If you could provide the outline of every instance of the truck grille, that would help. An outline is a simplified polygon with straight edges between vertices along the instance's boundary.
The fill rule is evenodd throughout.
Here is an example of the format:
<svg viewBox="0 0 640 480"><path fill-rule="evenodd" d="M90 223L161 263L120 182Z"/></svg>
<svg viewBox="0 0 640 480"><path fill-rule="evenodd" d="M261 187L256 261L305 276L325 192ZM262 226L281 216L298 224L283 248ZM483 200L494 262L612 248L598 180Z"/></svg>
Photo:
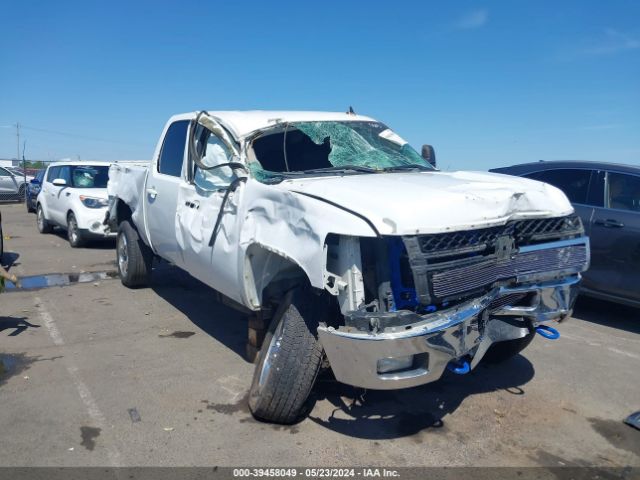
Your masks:
<svg viewBox="0 0 640 480"><path fill-rule="evenodd" d="M441 272L434 273L431 278L433 292L436 297L444 298L456 295L466 291L473 290L492 284L500 280L515 278L527 275L541 273L549 273L567 270L573 272L583 271L588 262L588 252L586 244L579 244L564 247L543 249L518 253L513 259L502 262L490 260L463 267L449 269Z"/></svg>
<svg viewBox="0 0 640 480"><path fill-rule="evenodd" d="M411 296L415 305L437 305L441 303L461 300L477 293L481 289L486 291L499 281L516 278L531 274L566 271L572 273L583 271L589 261L588 240L583 238L584 230L579 215L571 215L563 217L513 221L501 226L457 232L402 237L406 254L399 257L400 267L409 267L413 279L398 274L394 292L403 292L409 289L416 294ZM394 294L397 303L401 301L400 295ZM559 245L553 242L568 241Z"/></svg>
<svg viewBox="0 0 640 480"><path fill-rule="evenodd" d="M559 239L574 235L581 235L583 231L582 223L577 215L571 215L565 217L514 221L508 223L503 226L459 232L419 236L418 240L421 252L427 257L434 258L466 253L481 252L494 247L499 237L509 236L514 238L516 246L526 245L550 239Z"/></svg>

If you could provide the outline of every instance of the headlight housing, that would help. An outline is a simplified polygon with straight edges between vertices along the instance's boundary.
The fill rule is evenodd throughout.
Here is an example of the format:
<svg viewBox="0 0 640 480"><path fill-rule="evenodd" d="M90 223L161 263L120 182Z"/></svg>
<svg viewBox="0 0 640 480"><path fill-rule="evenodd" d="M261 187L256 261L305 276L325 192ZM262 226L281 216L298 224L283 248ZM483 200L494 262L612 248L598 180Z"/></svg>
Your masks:
<svg viewBox="0 0 640 480"><path fill-rule="evenodd" d="M108 206L108 200L106 199L86 196L80 195L79 197L84 206L88 208L100 208Z"/></svg>

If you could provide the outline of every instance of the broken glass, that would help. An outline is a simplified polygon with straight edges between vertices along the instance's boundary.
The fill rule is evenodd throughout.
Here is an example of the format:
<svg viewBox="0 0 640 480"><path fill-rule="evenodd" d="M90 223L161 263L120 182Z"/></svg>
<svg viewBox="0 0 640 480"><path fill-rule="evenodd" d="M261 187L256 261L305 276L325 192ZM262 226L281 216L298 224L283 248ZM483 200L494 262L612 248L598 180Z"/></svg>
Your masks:
<svg viewBox="0 0 640 480"><path fill-rule="evenodd" d="M366 173L370 170L374 173L413 167L423 170L432 170L431 166L404 140L381 123L366 121L320 121L318 122L300 122L281 124L254 140L254 150L257 160L249 164L251 174L258 180L264 182L278 182L285 178L316 175L339 171L343 173Z"/></svg>

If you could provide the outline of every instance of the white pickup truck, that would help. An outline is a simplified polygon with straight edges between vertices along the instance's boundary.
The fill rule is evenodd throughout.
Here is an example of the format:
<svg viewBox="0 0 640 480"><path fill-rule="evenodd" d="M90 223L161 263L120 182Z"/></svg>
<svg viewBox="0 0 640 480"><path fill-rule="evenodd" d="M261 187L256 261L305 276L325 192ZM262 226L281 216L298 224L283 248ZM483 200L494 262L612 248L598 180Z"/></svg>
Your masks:
<svg viewBox="0 0 640 480"><path fill-rule="evenodd" d="M570 315L581 274L589 265L589 245L581 223L563 192L545 183L497 174L438 171L392 130L372 118L346 113L306 112L201 112L176 115L167 122L149 166L112 165L108 186L110 205L105 223L118 232L117 259L121 281L130 288L148 284L154 257L160 257L183 269L233 301L254 312L273 312L259 355L249 397L249 407L257 418L287 424L299 419L320 368L330 366L338 381L364 388L396 390L438 380L446 369L461 375L476 367L480 360L503 361L528 346L536 332L553 339L559 332L542 322L559 321Z"/></svg>

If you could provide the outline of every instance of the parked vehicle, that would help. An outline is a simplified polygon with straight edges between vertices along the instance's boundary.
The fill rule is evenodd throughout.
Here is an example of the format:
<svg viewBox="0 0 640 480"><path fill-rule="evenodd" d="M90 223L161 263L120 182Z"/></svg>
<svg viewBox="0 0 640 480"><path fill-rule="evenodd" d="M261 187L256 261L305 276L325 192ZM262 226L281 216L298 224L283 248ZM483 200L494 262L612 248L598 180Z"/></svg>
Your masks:
<svg viewBox="0 0 640 480"><path fill-rule="evenodd" d="M492 172L516 175L545 182L563 190L580 216L590 239L592 251L591 267L584 275L580 291L587 295L640 308L640 167L600 162L570 161L545 161L493 169Z"/></svg>
<svg viewBox="0 0 640 480"><path fill-rule="evenodd" d="M109 162L82 162L78 161L53 163L47 167L41 189L37 197L37 225L40 233L50 233L55 226L66 229L69 242L72 247L79 247L85 244L90 238L104 238L110 235L102 224L108 204L106 187L108 179Z"/></svg>
<svg viewBox="0 0 640 480"><path fill-rule="evenodd" d="M43 169L38 171L33 179L29 183L26 190L26 202L28 214L36 211L36 203L37 197L41 189L45 171L47 169Z"/></svg>
<svg viewBox="0 0 640 480"><path fill-rule="evenodd" d="M28 182L34 177L28 176L14 174L8 167L0 167L0 198L24 199L26 189Z"/></svg>
<svg viewBox="0 0 640 480"><path fill-rule="evenodd" d="M2 216L0 211L0 264L2 264L2 261L4 252L3 247L4 249L4 239L2 227Z"/></svg>
<svg viewBox="0 0 640 480"><path fill-rule="evenodd" d="M560 189L536 181L486 173L435 171L432 149L427 162L390 128L370 118L351 114L316 112L201 112L173 116L166 125L151 162L143 166L112 165L109 174L110 208L105 222L117 233L117 262L122 284L132 288L148 285L154 255L174 263L248 311L258 312L252 339L261 338L259 318L271 318L257 361L248 403L255 417L286 424L298 420L325 357L339 382L371 389L394 389L410 387L439 379L446 368L462 374L476 367L480 360L503 361L528 346L536 332L558 334L543 322L563 319L571 313L581 272L588 267L589 245L579 218Z"/></svg>

